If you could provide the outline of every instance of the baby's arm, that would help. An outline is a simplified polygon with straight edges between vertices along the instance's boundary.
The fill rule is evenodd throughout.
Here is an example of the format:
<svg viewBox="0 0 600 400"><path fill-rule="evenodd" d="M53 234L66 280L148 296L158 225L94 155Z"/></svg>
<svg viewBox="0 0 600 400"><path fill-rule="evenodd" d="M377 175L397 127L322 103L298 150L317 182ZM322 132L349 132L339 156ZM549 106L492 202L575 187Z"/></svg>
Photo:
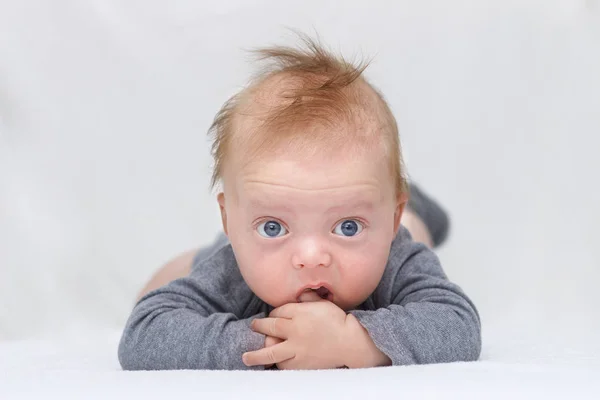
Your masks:
<svg viewBox="0 0 600 400"><path fill-rule="evenodd" d="M193 250L189 250L179 255L168 262L156 272L146 284L137 296L137 301L153 290L165 285L176 279L184 277L190 274L192 265L195 257L198 252L198 248Z"/></svg>
<svg viewBox="0 0 600 400"><path fill-rule="evenodd" d="M379 350L389 357L393 365L422 364L478 360L481 348L481 332L479 316L473 304L458 286L448 281L435 254L420 244L412 244L413 249L405 256L391 258L390 262L397 264L390 274L383 277L389 279L389 287L382 289L378 296L391 304L375 311L365 311L357 310L351 312L365 329ZM357 351L355 361L349 363L351 367L368 367L362 363L369 358Z"/></svg>
<svg viewBox="0 0 600 400"><path fill-rule="evenodd" d="M128 370L189 369L249 369L242 362L241 355L245 352L259 349L264 346L264 336L250 330L249 325L252 318L241 319L236 315L242 315L242 311L238 309L237 301L244 302L245 295L236 290L235 282L229 282L225 276L228 271L223 265L208 265L196 267L188 277L176 280L144 296L135 307L125 327L118 350L119 360L123 369Z"/></svg>

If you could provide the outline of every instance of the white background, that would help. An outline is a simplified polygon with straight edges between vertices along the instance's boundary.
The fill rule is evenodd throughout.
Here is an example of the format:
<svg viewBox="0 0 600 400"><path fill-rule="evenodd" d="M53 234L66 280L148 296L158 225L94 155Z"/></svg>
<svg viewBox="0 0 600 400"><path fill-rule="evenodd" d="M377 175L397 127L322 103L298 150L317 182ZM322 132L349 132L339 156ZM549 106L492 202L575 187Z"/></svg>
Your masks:
<svg viewBox="0 0 600 400"><path fill-rule="evenodd" d="M217 204L208 188L211 162L206 131L221 104L244 84L253 70L244 48L294 41L286 26L318 33L329 46L349 56L375 56L366 76L383 91L397 117L411 177L449 209L453 222L451 238L439 253L446 271L475 301L483 318L485 347L495 342L493 359L510 353L510 344L523 339L534 353L539 336L558 350L600 355L600 222L598 178L600 167L600 1L530 1L280 1L66 1L0 0L0 341L77 334L85 329L120 330L142 285L160 265L179 252L209 242L220 229Z"/></svg>

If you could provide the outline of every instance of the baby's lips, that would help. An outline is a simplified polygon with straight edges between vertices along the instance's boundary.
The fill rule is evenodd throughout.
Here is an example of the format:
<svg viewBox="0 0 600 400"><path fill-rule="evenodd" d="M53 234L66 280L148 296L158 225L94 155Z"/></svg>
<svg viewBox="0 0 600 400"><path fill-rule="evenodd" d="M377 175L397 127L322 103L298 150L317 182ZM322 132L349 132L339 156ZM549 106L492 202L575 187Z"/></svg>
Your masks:
<svg viewBox="0 0 600 400"><path fill-rule="evenodd" d="M298 298L298 302L302 303L305 302L312 302L321 301L322 299L315 291L311 290L310 291L306 291L301 294Z"/></svg>

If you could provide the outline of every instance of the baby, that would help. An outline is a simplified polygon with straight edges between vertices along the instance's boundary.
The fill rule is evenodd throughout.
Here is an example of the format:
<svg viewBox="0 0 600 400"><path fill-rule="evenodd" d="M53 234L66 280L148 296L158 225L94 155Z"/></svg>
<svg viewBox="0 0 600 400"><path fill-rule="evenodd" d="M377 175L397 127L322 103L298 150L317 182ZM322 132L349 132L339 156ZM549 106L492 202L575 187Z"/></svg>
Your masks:
<svg viewBox="0 0 600 400"><path fill-rule="evenodd" d="M212 246L197 253L190 273L144 295L136 305L123 332L118 353L123 369L303 369L352 368L477 360L481 346L480 321L475 307L459 287L447 279L435 254L426 245L416 242L400 223L409 193L405 177L396 122L383 97L361 76L366 65L355 66L329 53L316 42L304 37L303 48L273 47L257 52L270 66L223 106L211 127L215 165L212 184L223 186L218 198L225 237L218 239Z"/></svg>

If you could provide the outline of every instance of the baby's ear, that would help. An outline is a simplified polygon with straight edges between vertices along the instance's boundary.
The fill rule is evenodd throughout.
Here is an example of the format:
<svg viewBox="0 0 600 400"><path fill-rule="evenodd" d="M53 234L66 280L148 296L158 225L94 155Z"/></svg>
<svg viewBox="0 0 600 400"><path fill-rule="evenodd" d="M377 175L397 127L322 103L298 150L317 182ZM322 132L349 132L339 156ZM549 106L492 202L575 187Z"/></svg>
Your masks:
<svg viewBox="0 0 600 400"><path fill-rule="evenodd" d="M218 194L217 199L220 209L222 224L223 230L226 236L228 234L227 229L227 216L225 206L225 196L223 192L222 192Z"/></svg>
<svg viewBox="0 0 600 400"><path fill-rule="evenodd" d="M396 236L400 227L401 219L404 209L408 201L408 196L406 193L402 193L397 196L396 202L396 206L394 216L394 236Z"/></svg>

